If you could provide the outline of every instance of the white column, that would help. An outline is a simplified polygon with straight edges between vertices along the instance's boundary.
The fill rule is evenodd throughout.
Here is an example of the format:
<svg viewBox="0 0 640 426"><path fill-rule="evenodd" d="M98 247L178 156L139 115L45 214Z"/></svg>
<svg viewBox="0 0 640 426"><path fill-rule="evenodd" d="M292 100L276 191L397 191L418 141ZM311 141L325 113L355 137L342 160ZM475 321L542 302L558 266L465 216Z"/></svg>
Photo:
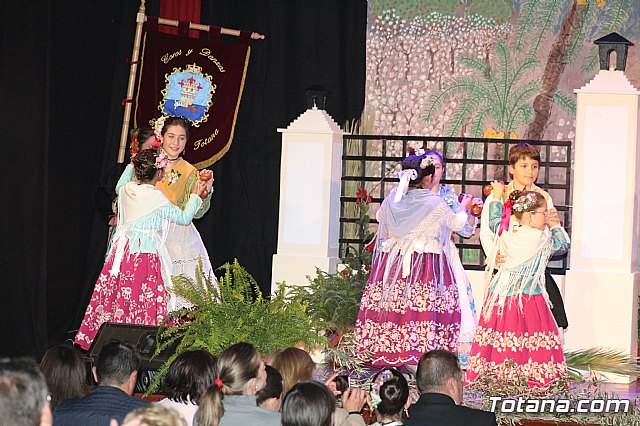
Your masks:
<svg viewBox="0 0 640 426"><path fill-rule="evenodd" d="M640 92L632 86L622 71L601 70L590 83L577 90L577 115L573 188L572 239L569 269L566 276L565 305L569 322L565 348L571 350L599 347L615 349L633 356L637 355L637 325L639 216L640 212L638 202L640 179L638 119L638 101ZM618 376L611 379L617 382L628 382L633 379Z"/></svg>
<svg viewBox="0 0 640 426"><path fill-rule="evenodd" d="M338 251L341 179L342 171L342 131L332 118L324 110L309 109L287 127L278 131L282 133L281 173L279 222L277 254L273 256L272 277L272 290L276 288L275 284L284 281L290 285L308 285L307 276L315 277L317 267L324 271L334 273L339 262Z"/></svg>

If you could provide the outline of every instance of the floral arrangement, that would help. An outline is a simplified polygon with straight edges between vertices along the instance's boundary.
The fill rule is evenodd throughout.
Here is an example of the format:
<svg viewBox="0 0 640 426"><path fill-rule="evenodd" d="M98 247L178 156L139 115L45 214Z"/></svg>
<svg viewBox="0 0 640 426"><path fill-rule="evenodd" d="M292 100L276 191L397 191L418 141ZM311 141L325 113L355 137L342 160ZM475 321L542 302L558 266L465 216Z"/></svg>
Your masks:
<svg viewBox="0 0 640 426"><path fill-rule="evenodd" d="M155 120L153 128L154 128L154 133L156 137L156 140L160 141L161 135L162 130L164 126L164 123L168 117L163 115L164 116L162 116Z"/></svg>
<svg viewBox="0 0 640 426"><path fill-rule="evenodd" d="M168 185L170 185L177 182L182 174L178 170L172 169L171 172L167 173L164 178L168 183Z"/></svg>
<svg viewBox="0 0 640 426"><path fill-rule="evenodd" d="M138 153L139 149L139 141L138 139L139 129L135 128L131 130L130 136L131 142L130 148L130 152L132 159Z"/></svg>
<svg viewBox="0 0 640 426"><path fill-rule="evenodd" d="M372 384L372 389L370 392L370 404L372 408L376 409L382 401L380 395L380 391L383 384L389 381L397 379L390 370L385 370L380 373Z"/></svg>

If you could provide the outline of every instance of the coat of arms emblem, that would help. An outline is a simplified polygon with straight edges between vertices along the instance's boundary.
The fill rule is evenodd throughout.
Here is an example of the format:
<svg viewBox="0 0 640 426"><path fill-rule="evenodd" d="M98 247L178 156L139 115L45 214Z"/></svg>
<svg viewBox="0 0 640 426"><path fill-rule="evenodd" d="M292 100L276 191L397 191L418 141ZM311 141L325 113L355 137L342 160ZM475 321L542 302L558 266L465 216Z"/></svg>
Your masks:
<svg viewBox="0 0 640 426"><path fill-rule="evenodd" d="M202 73L202 68L194 63L186 66L184 71L180 68L174 68L172 74L165 74L166 86L162 91L163 97L158 107L163 114L169 116L185 117L190 120L193 126L198 127L201 122L206 122L208 117L208 110L212 103L212 98L216 88L210 75Z"/></svg>

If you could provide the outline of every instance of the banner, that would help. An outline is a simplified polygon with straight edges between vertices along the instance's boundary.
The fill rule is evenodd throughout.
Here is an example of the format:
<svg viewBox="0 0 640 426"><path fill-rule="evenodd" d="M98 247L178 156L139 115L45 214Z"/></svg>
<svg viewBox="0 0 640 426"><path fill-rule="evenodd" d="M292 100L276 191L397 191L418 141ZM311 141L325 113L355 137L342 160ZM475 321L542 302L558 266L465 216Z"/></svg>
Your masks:
<svg viewBox="0 0 640 426"><path fill-rule="evenodd" d="M244 31L235 43L222 43L219 39L219 28L212 27L208 40L195 39L182 35L171 35L157 32L157 18L148 17L146 34L144 40L134 122L136 127L148 127L152 121L162 115L184 117L192 123L184 155L185 159L199 169L209 166L222 157L229 149L233 139L235 124L243 90L250 49L249 45L250 33ZM186 34L186 27L183 23L179 28L182 34Z"/></svg>

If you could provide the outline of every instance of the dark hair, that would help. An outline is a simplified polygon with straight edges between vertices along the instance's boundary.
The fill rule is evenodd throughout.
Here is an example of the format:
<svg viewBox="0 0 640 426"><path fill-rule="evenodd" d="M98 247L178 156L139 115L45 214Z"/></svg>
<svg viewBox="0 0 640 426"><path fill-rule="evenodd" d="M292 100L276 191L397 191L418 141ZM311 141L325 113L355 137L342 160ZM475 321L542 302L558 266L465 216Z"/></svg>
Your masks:
<svg viewBox="0 0 640 426"><path fill-rule="evenodd" d="M539 164L541 160L539 150L534 146L527 143L520 143L511 147L508 154L509 164L511 166L515 165L517 161L528 158L537 161Z"/></svg>
<svg viewBox="0 0 640 426"><path fill-rule="evenodd" d="M89 387L87 381L84 359L74 347L66 345L57 345L48 349L44 355L40 364L40 368L46 380L50 394L52 407L57 407L61 401L70 398L77 398L82 397L89 393Z"/></svg>
<svg viewBox="0 0 640 426"><path fill-rule="evenodd" d="M136 350L131 344L118 341L111 341L104 345L101 349L96 362L96 373L100 385L120 385L126 382L130 377L132 373L137 371L140 367L140 359Z"/></svg>
<svg viewBox="0 0 640 426"><path fill-rule="evenodd" d="M163 127L161 131L161 135L165 135L169 126L179 126L183 127L186 132L186 137L188 141L189 137L189 131L190 123L186 118L182 117L174 117L172 116L167 118L164 122Z"/></svg>
<svg viewBox="0 0 640 426"><path fill-rule="evenodd" d="M446 350L433 350L424 354L420 359L417 369L416 379L418 388L421 393L436 391L445 385L447 380L452 377L458 379L461 377L462 372L458 363L457 356Z"/></svg>
<svg viewBox="0 0 640 426"><path fill-rule="evenodd" d="M281 375L277 369L269 365L265 365L267 376L265 387L256 394L256 404L259 406L263 404L267 399L273 398L280 399L283 395L283 379Z"/></svg>
<svg viewBox="0 0 640 426"><path fill-rule="evenodd" d="M285 394L296 384L303 381L313 380L314 371L316 366L309 354L303 350L295 347L291 347L274 352L269 361L270 365L277 369L282 376L283 382L283 393Z"/></svg>
<svg viewBox="0 0 640 426"><path fill-rule="evenodd" d="M148 127L145 127L138 129L138 136L137 134L139 146L141 148L145 141L151 137L155 137L154 130Z"/></svg>
<svg viewBox="0 0 640 426"><path fill-rule="evenodd" d="M25 358L17 359L0 359L0 424L16 426L32 426L39 425L42 413L47 401L48 390L44 377L33 360Z"/></svg>
<svg viewBox="0 0 640 426"><path fill-rule="evenodd" d="M424 177L433 175L435 171L435 165L430 165L425 168L424 169L420 167L422 160L426 158L426 154L421 156L411 154L405 158L402 163L402 170L411 169L416 170L418 176L417 179L409 181L409 187L417 187L421 182Z"/></svg>
<svg viewBox="0 0 640 426"><path fill-rule="evenodd" d="M201 396L198 409L194 417L201 426L218 426L220 420L224 414L223 400L225 395L241 395L247 382L258 376L261 365L261 359L258 351L252 344L241 342L231 346L220 353L216 363L216 376L222 383L222 387L215 383Z"/></svg>
<svg viewBox="0 0 640 426"><path fill-rule="evenodd" d="M404 376L395 369L390 368L386 370L391 372L394 378L385 382L380 388L379 394L381 401L376 408L379 413L385 415L395 415L401 413L409 397L409 389L408 384ZM380 373L378 373L373 380L375 381Z"/></svg>
<svg viewBox="0 0 640 426"><path fill-rule="evenodd" d="M547 203L545 197L541 194L535 191L514 191L510 194L509 198L515 202L519 199L528 195L533 194L535 195L535 199L536 201L529 206L525 208L521 211L516 211L514 208L512 211L517 220L521 221L524 213L534 211L540 207L546 207Z"/></svg>
<svg viewBox="0 0 640 426"><path fill-rule="evenodd" d="M179 355L171 364L168 370L163 384L164 394L171 400L185 404L192 403L197 405L203 393L213 384L214 380L216 361L215 357L205 350L186 351Z"/></svg>
<svg viewBox="0 0 640 426"><path fill-rule="evenodd" d="M151 149L147 149L141 151L134 157L133 162L136 179L140 182L147 182L152 180L158 170L156 167L156 150Z"/></svg>
<svg viewBox="0 0 640 426"><path fill-rule="evenodd" d="M282 426L331 426L335 409L335 398L329 390L324 384L313 381L305 381L295 385L285 396L282 409L281 422Z"/></svg>

